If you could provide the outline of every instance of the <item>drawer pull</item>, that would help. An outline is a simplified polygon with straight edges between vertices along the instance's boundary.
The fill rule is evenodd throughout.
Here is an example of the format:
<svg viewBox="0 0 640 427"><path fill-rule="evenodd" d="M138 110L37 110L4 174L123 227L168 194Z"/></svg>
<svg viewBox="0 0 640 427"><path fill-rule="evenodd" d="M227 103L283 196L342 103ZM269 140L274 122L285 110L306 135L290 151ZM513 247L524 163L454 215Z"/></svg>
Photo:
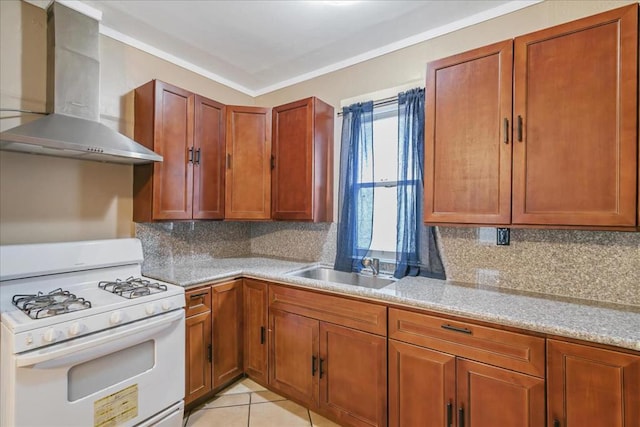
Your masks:
<svg viewBox="0 0 640 427"><path fill-rule="evenodd" d="M204 292L202 293L190 295L190 298L191 300L203 297L209 294L207 293L209 292Z"/></svg>
<svg viewBox="0 0 640 427"><path fill-rule="evenodd" d="M442 327L440 328L456 332L472 335L472 331L470 329L453 326L448 324L445 324L440 326Z"/></svg>

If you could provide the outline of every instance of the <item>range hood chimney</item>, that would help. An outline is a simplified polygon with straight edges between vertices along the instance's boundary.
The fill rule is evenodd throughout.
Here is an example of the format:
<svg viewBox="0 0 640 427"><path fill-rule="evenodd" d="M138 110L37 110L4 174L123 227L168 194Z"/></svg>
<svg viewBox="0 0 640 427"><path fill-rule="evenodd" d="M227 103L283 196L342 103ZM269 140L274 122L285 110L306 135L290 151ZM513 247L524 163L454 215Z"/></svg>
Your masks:
<svg viewBox="0 0 640 427"><path fill-rule="evenodd" d="M99 92L100 74L98 21L53 1L47 11L47 111L53 113L44 117L0 133L0 150L14 151L115 163L138 164L162 161L161 156L99 122Z"/></svg>

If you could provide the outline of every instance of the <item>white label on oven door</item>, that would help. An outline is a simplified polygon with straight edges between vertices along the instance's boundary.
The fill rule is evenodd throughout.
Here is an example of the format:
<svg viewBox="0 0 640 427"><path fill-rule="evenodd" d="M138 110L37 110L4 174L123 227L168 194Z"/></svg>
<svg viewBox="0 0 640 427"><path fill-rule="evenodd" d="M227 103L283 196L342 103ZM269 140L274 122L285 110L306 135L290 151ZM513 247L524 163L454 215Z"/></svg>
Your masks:
<svg viewBox="0 0 640 427"><path fill-rule="evenodd" d="M124 389L110 395L102 398L94 402L94 427L109 427L121 424L128 420L135 418L138 414L138 385L134 384Z"/></svg>

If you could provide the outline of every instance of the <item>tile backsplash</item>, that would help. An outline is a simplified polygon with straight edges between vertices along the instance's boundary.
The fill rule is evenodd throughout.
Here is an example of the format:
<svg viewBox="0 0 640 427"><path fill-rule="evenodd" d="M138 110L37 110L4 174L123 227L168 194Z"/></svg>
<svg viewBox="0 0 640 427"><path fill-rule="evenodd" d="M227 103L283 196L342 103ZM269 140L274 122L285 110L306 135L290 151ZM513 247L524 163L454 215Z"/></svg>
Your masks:
<svg viewBox="0 0 640 427"><path fill-rule="evenodd" d="M640 233L561 230L512 229L510 246L497 246L484 238L492 229L438 227L439 244L448 279L453 281L486 285L592 300L635 305L640 306ZM221 222L195 221L188 222L136 224L136 236L142 240L145 253L145 267L172 262L180 262L186 260L250 256L259 256L333 263L336 249L336 223L252 222Z"/></svg>

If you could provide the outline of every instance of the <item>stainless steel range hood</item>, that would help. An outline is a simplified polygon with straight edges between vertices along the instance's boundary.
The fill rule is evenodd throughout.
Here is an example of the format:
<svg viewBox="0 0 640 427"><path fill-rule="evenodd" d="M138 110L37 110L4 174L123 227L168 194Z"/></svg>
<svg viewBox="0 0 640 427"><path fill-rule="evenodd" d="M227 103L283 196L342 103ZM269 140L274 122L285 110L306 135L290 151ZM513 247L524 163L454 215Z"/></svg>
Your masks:
<svg viewBox="0 0 640 427"><path fill-rule="evenodd" d="M14 151L116 163L137 164L163 161L161 156L99 122L99 90L100 74L98 21L55 2L47 9L47 110L53 113L42 118L0 133L0 150Z"/></svg>

